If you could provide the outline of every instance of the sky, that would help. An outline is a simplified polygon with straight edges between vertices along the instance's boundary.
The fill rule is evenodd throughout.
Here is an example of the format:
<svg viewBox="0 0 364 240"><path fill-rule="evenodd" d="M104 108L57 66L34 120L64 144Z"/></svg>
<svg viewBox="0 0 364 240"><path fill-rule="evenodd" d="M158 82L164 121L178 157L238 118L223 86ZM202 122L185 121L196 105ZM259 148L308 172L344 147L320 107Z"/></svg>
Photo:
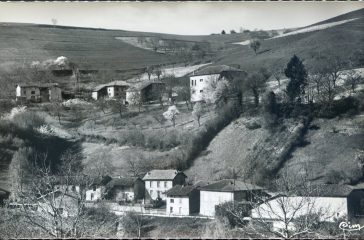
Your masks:
<svg viewBox="0 0 364 240"><path fill-rule="evenodd" d="M52 24L52 19L57 19L57 25L116 29L189 35L205 35L213 33L220 33L223 29L228 32L232 29L239 31L240 27L247 29L265 29L263 30L302 27L345 13L362 8L364 8L364 2L11 2L0 2L0 22L14 22L31 23Z"/></svg>

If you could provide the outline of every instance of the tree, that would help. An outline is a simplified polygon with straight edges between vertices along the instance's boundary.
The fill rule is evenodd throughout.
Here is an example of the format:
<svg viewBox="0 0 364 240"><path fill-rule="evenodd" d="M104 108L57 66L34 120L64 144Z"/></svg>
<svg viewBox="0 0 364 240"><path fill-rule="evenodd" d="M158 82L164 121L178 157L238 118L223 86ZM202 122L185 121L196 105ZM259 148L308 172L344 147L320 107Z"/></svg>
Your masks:
<svg viewBox="0 0 364 240"><path fill-rule="evenodd" d="M252 50L253 48L253 50L257 56L257 54L259 49L260 49L261 45L260 41L256 39L253 39L251 40L249 45Z"/></svg>
<svg viewBox="0 0 364 240"><path fill-rule="evenodd" d="M58 22L59 21L55 18L52 18L51 21L53 25L54 28L57 24Z"/></svg>
<svg viewBox="0 0 364 240"><path fill-rule="evenodd" d="M226 34L225 30L222 30L221 34L224 35Z"/></svg>
<svg viewBox="0 0 364 240"><path fill-rule="evenodd" d="M337 81L339 78L343 76L343 72L342 71L346 64L347 63L340 58L341 57L336 56L334 57L326 57L325 66L325 70L330 77L334 87L336 87Z"/></svg>
<svg viewBox="0 0 364 240"><path fill-rule="evenodd" d="M126 106L123 98L115 98L110 101L111 106L111 110L116 113L118 113L121 119L123 118L123 114L127 112L128 110L127 106Z"/></svg>
<svg viewBox="0 0 364 240"><path fill-rule="evenodd" d="M142 213L130 212L128 212L122 219L122 225L125 232L125 235L134 237L141 238L143 234L143 230L146 223L146 221Z"/></svg>
<svg viewBox="0 0 364 240"><path fill-rule="evenodd" d="M162 69L158 67L158 68L155 69L154 72L157 77L158 81L160 81L160 77L161 77L163 73Z"/></svg>
<svg viewBox="0 0 364 240"><path fill-rule="evenodd" d="M145 69L145 73L147 74L149 82L151 79L152 74L153 76L154 71L154 67L153 66L149 66Z"/></svg>
<svg viewBox="0 0 364 240"><path fill-rule="evenodd" d="M197 121L199 128L200 126L200 119L203 115L205 113L205 109L203 104L202 102L198 102L194 105L193 109L192 114Z"/></svg>
<svg viewBox="0 0 364 240"><path fill-rule="evenodd" d="M298 237L316 237L320 235L314 235L319 232L320 224L336 216L329 210L333 210L330 205L323 207L317 203L316 198L308 196L311 196L322 191L319 185L315 186L311 185L308 180L310 175L306 168L303 175L295 175L288 172L287 170L282 173L280 177L275 180L273 186L277 191L282 193L267 199L261 199L257 204L253 204L252 217L253 221L250 227L261 232L265 231L272 234L277 237L288 239ZM279 227L272 227L272 223L269 219L275 219L275 221ZM260 229L254 227L256 226L260 227Z"/></svg>
<svg viewBox="0 0 364 240"><path fill-rule="evenodd" d="M307 72L304 65L300 59L295 55L291 58L291 59L287 65L286 69L284 71L285 74L289 79L290 80L286 88L286 93L290 101L290 102L294 102L297 98L301 101L301 97L305 94L305 88L307 84Z"/></svg>
<svg viewBox="0 0 364 240"><path fill-rule="evenodd" d="M141 108L143 105L142 95L140 91L137 90L130 93L130 100L129 104L131 105L138 106L138 111L140 114Z"/></svg>
<svg viewBox="0 0 364 240"><path fill-rule="evenodd" d="M279 114L277 102L275 93L272 91L271 91L265 96L264 101L264 111L263 115L266 123L269 128L273 126L275 126Z"/></svg>
<svg viewBox="0 0 364 240"><path fill-rule="evenodd" d="M215 87L213 82L212 84L212 88L214 88L213 94L212 103L214 103L216 108L218 109L221 106L227 103L228 98L229 94L229 83L227 80L223 79L216 81L216 85Z"/></svg>
<svg viewBox="0 0 364 240"><path fill-rule="evenodd" d="M236 31L234 30L230 30L230 34L236 34Z"/></svg>
<svg viewBox="0 0 364 240"><path fill-rule="evenodd" d="M273 76L276 80L278 84L279 89L281 86L281 80L283 73L282 68L278 66L275 66L273 69L272 74Z"/></svg>
<svg viewBox="0 0 364 240"><path fill-rule="evenodd" d="M101 110L105 115L106 113L105 111L108 107L108 101L103 98L98 99L95 103L96 107Z"/></svg>
<svg viewBox="0 0 364 240"><path fill-rule="evenodd" d="M22 163L27 165L30 172L26 175L17 175L23 177L19 180L25 182L22 188L18 188L16 192L16 201L11 204L14 206L19 206L18 211L24 219L27 224L24 228L28 226L34 227L47 236L59 238L71 237L75 238L88 237L109 237L115 234L115 230L117 219L115 215L109 214L107 210L102 210L103 214L108 214L102 219L101 213L93 214L93 212L85 207L85 195L84 190L93 184L93 179L81 173L82 170L77 159L73 154L67 153L61 159L62 163L60 168L56 173L53 173L50 166L46 161L46 155L42 154L37 155L37 165L29 161Z"/></svg>
<svg viewBox="0 0 364 240"><path fill-rule="evenodd" d="M355 93L355 90L358 84L362 82L363 82L363 78L360 73L354 70L350 70L344 75L346 75L345 84L349 86L350 86L352 93Z"/></svg>
<svg viewBox="0 0 364 240"><path fill-rule="evenodd" d="M269 74L266 69L260 69L262 70L258 72L254 72L248 75L248 76L244 83L244 88L251 91L253 95L254 99L254 102L256 106L259 105L259 98L260 94L265 88L266 82L269 77Z"/></svg>
<svg viewBox="0 0 364 240"><path fill-rule="evenodd" d="M178 97L184 101L187 107L187 109L190 109L191 101L190 103L191 97L191 92L189 84L189 81L183 81L183 84L177 88L177 91Z"/></svg>
<svg viewBox="0 0 364 240"><path fill-rule="evenodd" d="M174 106L170 106L167 111L163 113L163 117L167 120L171 121L172 122L174 127L175 127L175 124L176 118L179 113L179 112L176 106L172 105Z"/></svg>

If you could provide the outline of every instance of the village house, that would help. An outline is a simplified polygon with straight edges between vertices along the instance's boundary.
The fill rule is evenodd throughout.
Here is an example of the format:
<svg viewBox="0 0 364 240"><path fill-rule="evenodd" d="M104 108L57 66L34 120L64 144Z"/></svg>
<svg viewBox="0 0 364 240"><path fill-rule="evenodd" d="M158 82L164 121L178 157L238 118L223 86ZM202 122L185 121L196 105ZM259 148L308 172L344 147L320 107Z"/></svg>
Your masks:
<svg viewBox="0 0 364 240"><path fill-rule="evenodd" d="M166 198L166 215L176 215L185 216L194 214L198 214L200 209L200 193L199 188L208 184L207 182L200 181L194 185L177 185L165 192Z"/></svg>
<svg viewBox="0 0 364 240"><path fill-rule="evenodd" d="M335 222L341 218L352 223L360 221L364 218L364 188L358 188L347 185L327 184L317 185L312 187L309 192L299 193L292 195L279 194L266 201L251 211L251 220L258 219L263 220L270 223L273 230L278 230L285 227L285 217L296 219L305 215L314 214L320 217L320 221L331 222ZM295 226L294 221L289 223L288 229L294 230Z"/></svg>
<svg viewBox="0 0 364 240"><path fill-rule="evenodd" d="M176 170L154 170L147 172L143 178L143 180L145 183L145 187L147 192L151 198L151 199L156 200L159 196L162 200L166 200L166 197L165 192L173 187L173 186L178 185L183 185L185 184L185 180L187 177L184 173Z"/></svg>
<svg viewBox="0 0 364 240"><path fill-rule="evenodd" d="M202 69L193 72L189 79L190 79L191 102L205 101L209 101L213 98L213 94L216 87L217 82L223 79L230 81L235 77L243 76L245 72L239 69L235 68L225 65L218 65L216 66L208 66Z"/></svg>
<svg viewBox="0 0 364 240"><path fill-rule="evenodd" d="M140 100L143 103L157 101L161 98L164 98L165 83L158 81L155 81L151 82L147 82L136 84L128 89L126 92L126 102L131 105L139 103Z"/></svg>
<svg viewBox="0 0 364 240"><path fill-rule="evenodd" d="M129 87L130 86L127 82L119 80L118 81L114 81L109 83L100 85L94 88L92 92L92 97L94 100L103 99L101 98L108 99L112 99L117 98L125 100L126 98L126 91Z"/></svg>
<svg viewBox="0 0 364 240"><path fill-rule="evenodd" d="M86 196L86 201L98 201L104 198L105 192L105 185L111 181L113 179L109 176L104 176L104 177L96 179L95 180L88 188L85 192Z"/></svg>
<svg viewBox="0 0 364 240"><path fill-rule="evenodd" d="M111 200L119 202L130 202L139 200L144 199L145 195L145 185L143 180L139 178L125 177L122 177L118 178L114 178L105 185L105 199Z"/></svg>
<svg viewBox="0 0 364 240"><path fill-rule="evenodd" d="M207 216L215 216L215 207L220 204L227 202L234 201L240 202L241 201L250 201L254 202L258 197L264 195L263 188L255 185L232 179L224 179L207 185L200 188L200 214Z"/></svg>
<svg viewBox="0 0 364 240"><path fill-rule="evenodd" d="M43 102L58 101L62 100L62 93L61 89L58 85L58 83L26 83L22 84L18 84L16 87L16 101L20 101Z"/></svg>

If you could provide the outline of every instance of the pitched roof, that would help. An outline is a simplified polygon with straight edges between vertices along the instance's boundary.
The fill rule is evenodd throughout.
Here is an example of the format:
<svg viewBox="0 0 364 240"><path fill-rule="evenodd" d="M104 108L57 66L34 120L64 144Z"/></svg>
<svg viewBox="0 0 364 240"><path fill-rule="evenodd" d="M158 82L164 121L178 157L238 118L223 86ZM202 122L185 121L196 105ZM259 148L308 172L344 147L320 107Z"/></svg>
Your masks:
<svg viewBox="0 0 364 240"><path fill-rule="evenodd" d="M137 83L133 85L127 90L128 92L135 91L139 91L147 87L152 84L164 84L164 83L160 81L155 81L151 82L147 81L149 82L143 82Z"/></svg>
<svg viewBox="0 0 364 240"><path fill-rule="evenodd" d="M225 65L217 65L213 66L208 66L206 67L193 72L192 75L193 76L209 75L216 74L220 74L223 72L231 71L236 72L243 72L242 70L232 67Z"/></svg>
<svg viewBox="0 0 364 240"><path fill-rule="evenodd" d="M257 190L261 190L264 189L260 187L252 184L243 182L241 181L230 179L224 179L200 188L201 190L208 191L228 192L243 191Z"/></svg>
<svg viewBox="0 0 364 240"><path fill-rule="evenodd" d="M21 87L54 87L58 86L58 83L19 83L21 84L16 84L19 85Z"/></svg>
<svg viewBox="0 0 364 240"><path fill-rule="evenodd" d="M173 180L177 175L181 173L184 175L184 173L183 172L179 172L176 170L171 169L169 170L152 170L146 173L146 174L143 178L143 180Z"/></svg>
<svg viewBox="0 0 364 240"><path fill-rule="evenodd" d="M345 197L349 195L354 189L355 188L349 185L328 184L318 184L316 185L311 185L309 189L301 189L297 191L295 195L300 196L321 197Z"/></svg>
<svg viewBox="0 0 364 240"><path fill-rule="evenodd" d="M113 188L114 187L133 187L135 182L137 179L138 178L130 177L123 177L119 178L114 178L106 184L106 188L109 189Z"/></svg>
<svg viewBox="0 0 364 240"><path fill-rule="evenodd" d="M192 191L196 189L196 186L188 185L184 186L180 185L175 185L175 186L167 191L166 192L165 194L168 196L188 196Z"/></svg>
<svg viewBox="0 0 364 240"><path fill-rule="evenodd" d="M102 84L97 86L93 89L94 93L96 91L98 91L104 88L104 87L115 86L130 86L130 84L125 81L121 80L115 80L117 81L108 82L110 83Z"/></svg>

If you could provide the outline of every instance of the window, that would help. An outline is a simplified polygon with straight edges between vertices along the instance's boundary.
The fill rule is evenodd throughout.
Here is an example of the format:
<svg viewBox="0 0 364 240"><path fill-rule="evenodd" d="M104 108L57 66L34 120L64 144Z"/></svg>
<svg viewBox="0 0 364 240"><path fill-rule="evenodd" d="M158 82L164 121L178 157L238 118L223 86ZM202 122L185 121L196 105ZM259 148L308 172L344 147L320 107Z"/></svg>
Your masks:
<svg viewBox="0 0 364 240"><path fill-rule="evenodd" d="M167 181L164 182L164 187L167 188Z"/></svg>
<svg viewBox="0 0 364 240"><path fill-rule="evenodd" d="M160 181L157 181L157 186L159 189L160 185Z"/></svg>
<svg viewBox="0 0 364 240"><path fill-rule="evenodd" d="M193 86L194 80L191 80L191 86Z"/></svg>
<svg viewBox="0 0 364 240"><path fill-rule="evenodd" d="M35 91L31 91L31 94L35 94Z"/></svg>
<svg viewBox="0 0 364 240"><path fill-rule="evenodd" d="M170 200L170 203L174 203L174 199L172 197Z"/></svg>
<svg viewBox="0 0 364 240"><path fill-rule="evenodd" d="M26 91L24 89L23 94L26 94Z"/></svg>
<svg viewBox="0 0 364 240"><path fill-rule="evenodd" d="M204 92L202 91L204 90L200 90L200 93Z"/></svg>
<svg viewBox="0 0 364 240"><path fill-rule="evenodd" d="M203 82L203 79L200 79L200 82Z"/></svg>
<svg viewBox="0 0 364 240"><path fill-rule="evenodd" d="M152 187L152 181L149 182L150 187Z"/></svg>
<svg viewBox="0 0 364 240"><path fill-rule="evenodd" d="M195 80L195 87L197 83L197 80Z"/></svg>
<svg viewBox="0 0 364 240"><path fill-rule="evenodd" d="M173 213L173 207L170 207L170 213Z"/></svg>
<svg viewBox="0 0 364 240"><path fill-rule="evenodd" d="M96 191L96 185L93 186L93 191Z"/></svg>
<svg viewBox="0 0 364 240"><path fill-rule="evenodd" d="M90 200L93 200L94 196L94 193L91 193Z"/></svg>

